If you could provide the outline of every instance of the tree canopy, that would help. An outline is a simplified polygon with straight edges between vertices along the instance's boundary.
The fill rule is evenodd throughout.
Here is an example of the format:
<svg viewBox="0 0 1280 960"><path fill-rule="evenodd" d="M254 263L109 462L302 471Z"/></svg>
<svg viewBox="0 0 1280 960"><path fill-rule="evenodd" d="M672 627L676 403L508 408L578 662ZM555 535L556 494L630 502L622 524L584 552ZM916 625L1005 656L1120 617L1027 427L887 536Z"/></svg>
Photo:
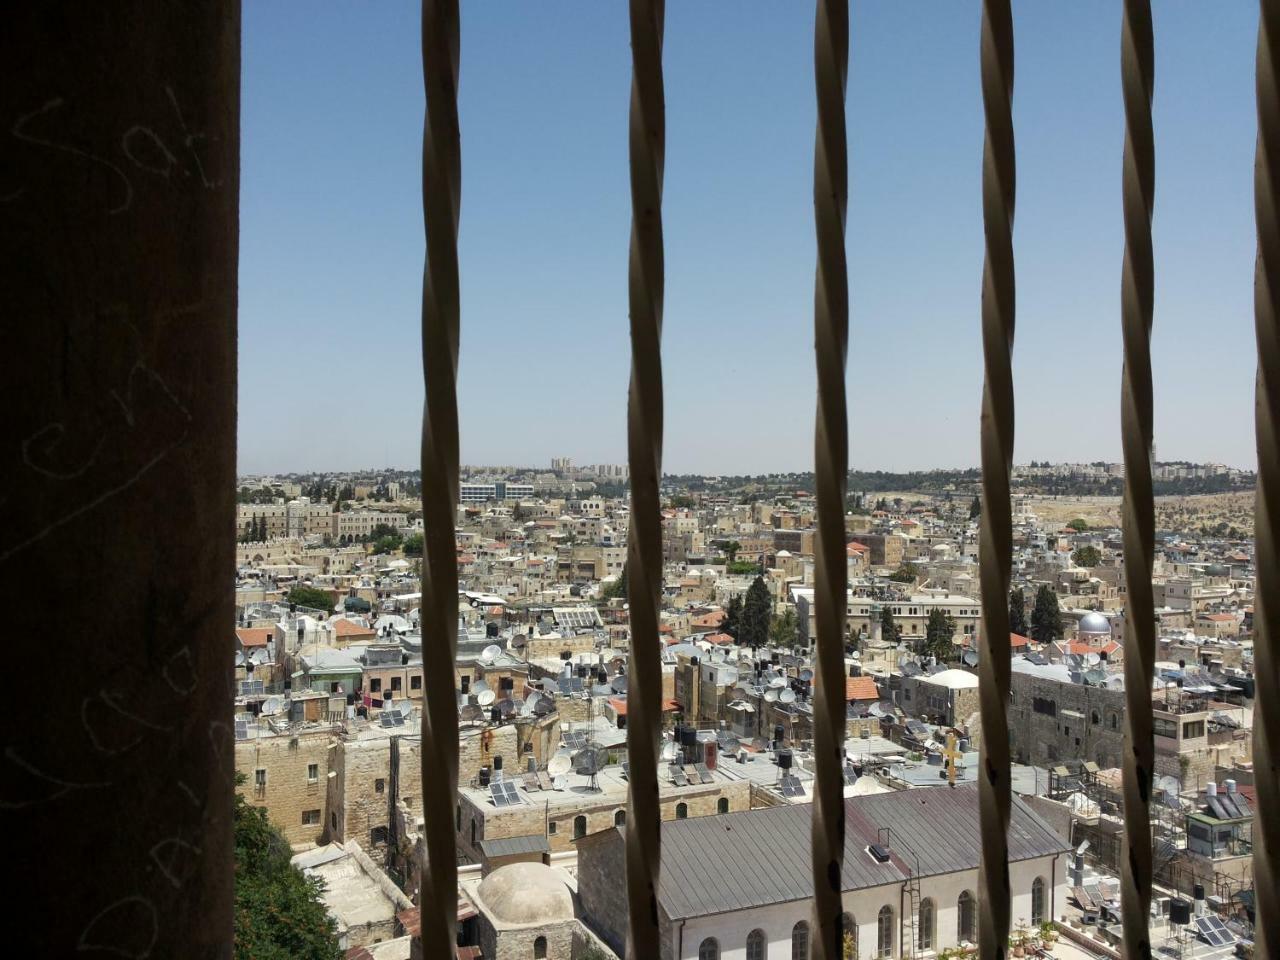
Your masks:
<svg viewBox="0 0 1280 960"><path fill-rule="evenodd" d="M798 621L794 609L787 607L780 616L774 618L769 631L769 639L772 646L793 649L799 645Z"/></svg>
<svg viewBox="0 0 1280 960"><path fill-rule="evenodd" d="M321 898L323 884L319 879L307 877L290 864L290 846L278 829L269 822L265 808L250 805L238 791L234 800L235 894L234 954L236 960L337 960L341 957L335 921L328 913ZM245 781L242 773L237 778L238 785Z"/></svg>
<svg viewBox="0 0 1280 960"><path fill-rule="evenodd" d="M628 594L628 566L625 562L620 575L613 581L604 585L601 591L601 599L606 601L617 598L626 599Z"/></svg>
<svg viewBox="0 0 1280 960"><path fill-rule="evenodd" d="M772 601L767 587L761 577L756 577L748 589L743 604L737 640L741 645L753 647L765 646L769 638L769 629L772 618Z"/></svg>
<svg viewBox="0 0 1280 960"><path fill-rule="evenodd" d="M1042 585L1037 592L1031 618L1031 638L1040 643L1048 643L1061 639L1063 632L1061 616L1056 595L1047 585Z"/></svg>
<svg viewBox="0 0 1280 960"><path fill-rule="evenodd" d="M1081 518L1074 518L1066 524L1067 527L1078 532L1082 532L1088 529L1089 525L1085 519Z"/></svg>
<svg viewBox="0 0 1280 960"><path fill-rule="evenodd" d="M1010 592L1009 607L1010 632L1022 636L1027 636L1028 627L1027 623L1025 594L1021 588L1015 588Z"/></svg>
<svg viewBox="0 0 1280 960"><path fill-rule="evenodd" d="M422 533L414 533L404 540L403 545L403 550L406 557L420 557L423 555L424 543L424 538Z"/></svg>
<svg viewBox="0 0 1280 960"><path fill-rule="evenodd" d="M1091 545L1087 545L1077 549L1072 555L1072 561L1076 566L1089 568L1098 566L1101 562L1102 557L1100 551L1095 547Z"/></svg>
<svg viewBox="0 0 1280 960"><path fill-rule="evenodd" d="M333 596L327 591L299 584L291 589L287 597L288 602L297 606L326 611L332 611L334 604Z"/></svg>
<svg viewBox="0 0 1280 960"><path fill-rule="evenodd" d="M918 567L913 563L903 562L898 569L888 576L888 579L896 582L909 583L914 583L919 576L920 572Z"/></svg>
<svg viewBox="0 0 1280 960"><path fill-rule="evenodd" d="M743 606L741 596L732 596L725 609L726 614L721 624L721 630L737 639L740 631L741 619Z"/></svg>
<svg viewBox="0 0 1280 960"><path fill-rule="evenodd" d="M897 626L891 608L887 605L883 605L881 609L880 621L881 625L881 632L883 640L896 643L900 638L900 630Z"/></svg>
<svg viewBox="0 0 1280 960"><path fill-rule="evenodd" d="M948 612L935 607L930 612L926 627L925 645L924 650L925 655L936 657L939 662L947 662L954 655L954 645L953 640L956 629L956 622Z"/></svg>
<svg viewBox="0 0 1280 960"><path fill-rule="evenodd" d="M981 514L982 506L980 497L975 496L971 503L969 511L969 519L972 520L979 518Z"/></svg>

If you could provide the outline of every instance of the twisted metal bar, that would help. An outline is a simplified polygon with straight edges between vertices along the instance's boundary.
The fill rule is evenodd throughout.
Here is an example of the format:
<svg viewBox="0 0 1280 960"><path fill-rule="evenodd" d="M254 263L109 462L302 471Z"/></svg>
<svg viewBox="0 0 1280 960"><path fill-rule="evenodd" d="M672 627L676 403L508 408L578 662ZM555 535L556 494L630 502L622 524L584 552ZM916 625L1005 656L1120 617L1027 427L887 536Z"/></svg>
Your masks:
<svg viewBox="0 0 1280 960"><path fill-rule="evenodd" d="M1124 954L1129 958L1151 958L1149 919L1153 868L1149 804L1155 761L1151 694L1156 648L1152 578L1154 555L1154 510L1152 480L1153 405L1150 346L1153 312L1154 272L1151 225L1154 196L1155 162L1152 114L1154 51L1150 0L1125 0L1123 7L1121 69L1126 128L1123 159L1123 207L1125 236L1121 305L1124 357L1121 406L1122 438L1125 473L1122 528L1126 587L1125 726L1126 748L1123 767L1125 842L1121 884Z"/></svg>
<svg viewBox="0 0 1280 960"><path fill-rule="evenodd" d="M459 342L459 287L457 250L461 165L456 91L459 71L459 13L457 0L422 0L422 53L426 108L423 143L422 193L426 242L422 302L422 356L425 390L421 453L424 547L421 607L425 688L422 728L422 782L433 786L423 791L427 862L423 865L420 898L422 956L451 958L456 952L457 872L454 806L457 801L458 757L458 720L454 676L457 630L457 574L453 511L458 499L459 450L456 383Z"/></svg>
<svg viewBox="0 0 1280 960"><path fill-rule="evenodd" d="M663 389L660 345L664 291L663 235L661 209L665 147L665 111L662 66L664 0L630 0L630 16L633 69L629 137L632 220L628 284L632 363L628 410L628 449L631 491L631 515L628 545L628 577L631 644L628 714L629 790L625 848L628 909L627 957L637 960L660 956L657 895L660 870L661 815L658 800L657 768L661 713L661 671L658 626L663 569L659 491L663 434Z"/></svg>
<svg viewBox="0 0 1280 960"><path fill-rule="evenodd" d="M1010 0L984 0L981 36L981 76L986 125L982 185L986 245L981 308L985 376L981 420L982 503L979 546L982 626L979 684L983 774L979 779L982 851L979 881L980 892L979 949L983 960L1005 957L1011 913L1007 834L1010 815L1010 757L1007 730L1007 702L1010 685L1010 638L1008 600L1012 550L1010 479L1014 439L1014 398L1011 363L1015 321L1015 279L1012 237L1016 180L1014 137L1011 108L1014 68L1014 43Z"/></svg>
<svg viewBox="0 0 1280 960"><path fill-rule="evenodd" d="M845 835L842 765L846 710L844 672L847 567L845 529L845 508L848 466L848 434L845 375L848 338L848 285L845 243L848 190L845 106L849 40L849 0L818 0L815 27L815 81L817 104L813 192L817 246L815 286L815 348L818 386L815 431L815 468L818 517L815 596L818 665L814 727L817 784L811 831L816 937L813 956L822 960L842 958L842 881Z"/></svg>
<svg viewBox="0 0 1280 960"><path fill-rule="evenodd" d="M1280 958L1280 897L1275 876L1280 855L1280 774L1277 765L1280 748L1280 664L1276 660L1280 634L1280 444L1280 176L1280 82L1275 59L1280 52L1280 0L1261 0L1256 67L1256 89L1258 124L1254 178L1257 243L1254 308L1259 362L1256 389L1256 428L1258 471L1255 529L1256 550L1254 669L1256 684L1253 723L1253 756L1257 804L1253 827L1253 865L1256 915L1255 950L1258 958Z"/></svg>

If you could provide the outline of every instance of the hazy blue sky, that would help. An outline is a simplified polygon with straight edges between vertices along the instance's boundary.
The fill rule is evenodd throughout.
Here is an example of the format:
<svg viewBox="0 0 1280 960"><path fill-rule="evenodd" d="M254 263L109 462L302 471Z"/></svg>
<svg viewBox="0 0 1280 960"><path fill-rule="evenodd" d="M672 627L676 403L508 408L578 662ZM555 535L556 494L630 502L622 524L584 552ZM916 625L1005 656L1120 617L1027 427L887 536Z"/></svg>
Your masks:
<svg viewBox="0 0 1280 960"><path fill-rule="evenodd" d="M421 398L418 324L423 245L419 197L422 108L417 4L267 2L244 6L240 326L240 470L250 472L417 464ZM463 5L460 101L464 177L460 235L463 300L460 393L464 463L622 462L628 365L626 278L629 208L626 149L630 65L625 0L467 0ZM667 416L665 467L670 472L754 472L810 469L813 431L812 4L801 0L681 0L667 4L665 64L668 123L665 206L667 274L664 352ZM981 118L978 67L979 0L871 0L854 4L849 81L851 332L849 364L852 466L869 470L973 465L978 462ZM1015 6L1018 284L1016 461L1119 459L1121 190L1120 2L1017 2ZM1255 3L1156 0L1156 439L1159 458L1254 463L1252 310Z"/></svg>

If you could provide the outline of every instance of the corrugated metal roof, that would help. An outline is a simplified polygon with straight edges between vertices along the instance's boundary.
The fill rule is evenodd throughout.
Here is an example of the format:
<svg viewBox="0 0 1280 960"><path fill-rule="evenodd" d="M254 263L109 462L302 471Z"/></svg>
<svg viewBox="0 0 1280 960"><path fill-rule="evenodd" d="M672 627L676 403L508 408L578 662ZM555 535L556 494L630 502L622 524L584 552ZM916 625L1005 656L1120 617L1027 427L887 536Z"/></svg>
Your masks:
<svg viewBox="0 0 1280 960"><path fill-rule="evenodd" d="M484 856L488 859L520 854L548 852L549 848L547 837L541 834L504 838L480 840L479 845Z"/></svg>
<svg viewBox="0 0 1280 960"><path fill-rule="evenodd" d="M663 823L660 899L669 917L676 919L720 913L809 898L813 895L810 862L811 804L781 806ZM847 820L845 862L841 888L848 891L904 881L910 871L927 876L978 868L980 853L978 794L975 785L916 789L847 799L845 805ZM1068 847L1018 798L1014 796L1009 836L1011 862L1068 851ZM878 842L878 828L891 829L892 861L878 864L866 851L866 846Z"/></svg>

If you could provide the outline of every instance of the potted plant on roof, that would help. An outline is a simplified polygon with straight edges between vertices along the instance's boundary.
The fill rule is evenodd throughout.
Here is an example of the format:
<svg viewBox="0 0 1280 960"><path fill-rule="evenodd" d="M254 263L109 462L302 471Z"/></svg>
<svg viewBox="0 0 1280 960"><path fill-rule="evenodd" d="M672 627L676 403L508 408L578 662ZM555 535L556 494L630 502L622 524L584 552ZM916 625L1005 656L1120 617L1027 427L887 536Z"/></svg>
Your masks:
<svg viewBox="0 0 1280 960"><path fill-rule="evenodd" d="M1024 957L1029 939L1029 930L1025 921L1020 919L1009 939L1009 943L1014 957Z"/></svg>
<svg viewBox="0 0 1280 960"><path fill-rule="evenodd" d="M1052 920L1046 919L1040 926L1039 931L1042 942L1047 946L1052 945L1058 938L1058 931L1056 926Z"/></svg>

